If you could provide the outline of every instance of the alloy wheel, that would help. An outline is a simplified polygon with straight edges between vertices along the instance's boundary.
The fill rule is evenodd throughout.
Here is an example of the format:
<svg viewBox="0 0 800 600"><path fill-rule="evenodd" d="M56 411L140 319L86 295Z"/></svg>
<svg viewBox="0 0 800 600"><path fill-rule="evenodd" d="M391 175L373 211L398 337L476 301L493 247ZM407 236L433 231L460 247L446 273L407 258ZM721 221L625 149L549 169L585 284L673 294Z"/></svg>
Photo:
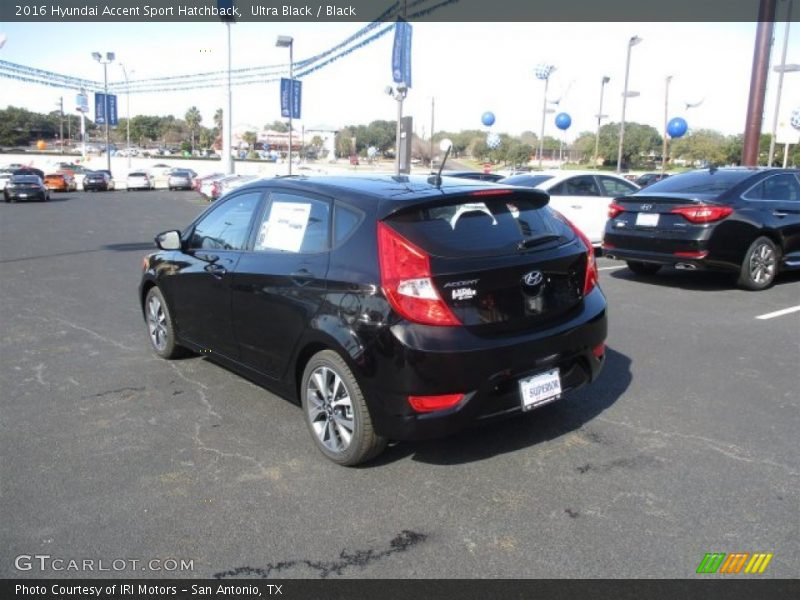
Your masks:
<svg viewBox="0 0 800 600"><path fill-rule="evenodd" d="M777 258L774 250L768 243L761 243L755 248L750 257L749 265L750 277L757 284L762 285L772 280L774 276L777 262Z"/></svg>
<svg viewBox="0 0 800 600"><path fill-rule="evenodd" d="M321 366L313 371L309 379L306 392L308 417L313 430L320 442L331 452L340 453L346 451L352 441L355 425L352 401L349 391L339 375L332 368Z"/></svg>
<svg viewBox="0 0 800 600"><path fill-rule="evenodd" d="M149 334L154 347L159 351L163 351L166 347L168 339L168 333L166 325L166 316L163 305L158 297L154 295L149 298L148 305L148 313L147 317Z"/></svg>

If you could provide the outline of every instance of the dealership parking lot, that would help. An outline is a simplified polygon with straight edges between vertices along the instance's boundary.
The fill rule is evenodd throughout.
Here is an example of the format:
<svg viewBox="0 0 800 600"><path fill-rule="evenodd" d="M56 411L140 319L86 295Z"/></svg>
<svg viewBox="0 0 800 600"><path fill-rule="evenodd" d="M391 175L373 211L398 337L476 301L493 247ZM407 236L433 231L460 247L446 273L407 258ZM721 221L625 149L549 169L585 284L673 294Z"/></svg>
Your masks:
<svg viewBox="0 0 800 600"><path fill-rule="evenodd" d="M800 572L800 466L797 441L800 422L800 312L787 312L800 304L800 274L783 275L767 292L747 292L734 288L731 276L669 270L655 277L635 277L620 263L600 258L601 284L610 302L607 367L596 383L529 415L436 441L397 444L365 468L347 469L331 464L313 447L298 407L198 356L168 363L151 352L136 295L143 255L151 249L154 233L186 225L206 204L193 192L54 193L51 203L0 204L0 241L2 378L0 492L4 522L0 532L0 577L100 576L99 572L15 569L16 556L44 554L69 560L126 560L118 575L211 577L692 577L706 552L773 552L765 577L797 577ZM167 572L164 559L193 560L191 572ZM145 572L129 560L162 561Z"/></svg>

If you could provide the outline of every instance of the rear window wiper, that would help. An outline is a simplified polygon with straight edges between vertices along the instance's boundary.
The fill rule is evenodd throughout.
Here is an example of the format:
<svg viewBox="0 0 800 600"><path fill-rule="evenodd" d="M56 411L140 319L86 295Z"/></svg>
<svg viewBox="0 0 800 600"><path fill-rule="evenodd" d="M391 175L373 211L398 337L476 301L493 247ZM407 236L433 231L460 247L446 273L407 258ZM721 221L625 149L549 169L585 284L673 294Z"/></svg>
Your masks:
<svg viewBox="0 0 800 600"><path fill-rule="evenodd" d="M559 240L562 236L554 234L543 234L538 236L533 237L520 241L517 245L517 250L521 251L530 248L553 241Z"/></svg>

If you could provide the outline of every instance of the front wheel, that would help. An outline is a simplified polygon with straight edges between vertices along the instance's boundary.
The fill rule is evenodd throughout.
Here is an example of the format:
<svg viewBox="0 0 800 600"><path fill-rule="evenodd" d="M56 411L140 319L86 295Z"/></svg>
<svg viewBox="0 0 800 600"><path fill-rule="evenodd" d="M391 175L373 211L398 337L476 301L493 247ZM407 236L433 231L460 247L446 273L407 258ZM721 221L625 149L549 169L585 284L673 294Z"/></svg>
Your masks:
<svg viewBox="0 0 800 600"><path fill-rule="evenodd" d="M381 453L387 445L387 440L375 433L363 394L354 376L345 362L336 352L325 350L314 355L307 364L301 382L301 400L307 426L316 445L323 454L335 463L345 466L354 466L365 462Z"/></svg>
<svg viewBox="0 0 800 600"><path fill-rule="evenodd" d="M163 358L168 359L177 358L185 353L184 348L176 343L175 329L172 318L163 296L158 287L152 287L148 292L145 299L145 315L150 342L156 353Z"/></svg>
<svg viewBox="0 0 800 600"><path fill-rule="evenodd" d="M751 244L746 253L740 269L738 284L743 288L756 291L765 289L773 284L778 271L779 250L772 240L763 236L758 238Z"/></svg>
<svg viewBox="0 0 800 600"><path fill-rule="evenodd" d="M653 275L661 269L661 264L650 263L635 261L626 261L628 269L634 273L640 275Z"/></svg>

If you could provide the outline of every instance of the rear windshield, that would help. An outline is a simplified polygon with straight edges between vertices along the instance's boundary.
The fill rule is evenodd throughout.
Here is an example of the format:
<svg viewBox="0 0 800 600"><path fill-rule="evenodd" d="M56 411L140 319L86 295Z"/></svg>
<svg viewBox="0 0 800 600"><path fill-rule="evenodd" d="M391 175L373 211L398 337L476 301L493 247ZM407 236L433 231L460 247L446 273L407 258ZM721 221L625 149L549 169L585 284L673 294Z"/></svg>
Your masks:
<svg viewBox="0 0 800 600"><path fill-rule="evenodd" d="M560 220L555 217L553 211L536 198L522 193L498 196L478 197L474 196L450 198L447 204L408 209L387 219L393 228L404 237L431 254L438 256L484 256L501 255L518 252L521 243L530 248L567 241L573 236L570 229Z"/></svg>
<svg viewBox="0 0 800 600"><path fill-rule="evenodd" d="M527 187L534 187L545 181L553 178L553 176L541 174L537 175L517 175L505 178L502 181L504 185L511 185Z"/></svg>
<svg viewBox="0 0 800 600"><path fill-rule="evenodd" d="M675 175L652 184L646 188L646 194L672 193L720 195L753 175L753 171L741 170L701 170Z"/></svg>
<svg viewBox="0 0 800 600"><path fill-rule="evenodd" d="M183 170L176 170L172 172L173 177L174 176L180 176L182 177L189 176L189 171Z"/></svg>
<svg viewBox="0 0 800 600"><path fill-rule="evenodd" d="M146 174L142 172L134 172L129 174L129 177L146 177Z"/></svg>
<svg viewBox="0 0 800 600"><path fill-rule="evenodd" d="M36 176L14 176L11 181L14 183L39 183L40 179Z"/></svg>

